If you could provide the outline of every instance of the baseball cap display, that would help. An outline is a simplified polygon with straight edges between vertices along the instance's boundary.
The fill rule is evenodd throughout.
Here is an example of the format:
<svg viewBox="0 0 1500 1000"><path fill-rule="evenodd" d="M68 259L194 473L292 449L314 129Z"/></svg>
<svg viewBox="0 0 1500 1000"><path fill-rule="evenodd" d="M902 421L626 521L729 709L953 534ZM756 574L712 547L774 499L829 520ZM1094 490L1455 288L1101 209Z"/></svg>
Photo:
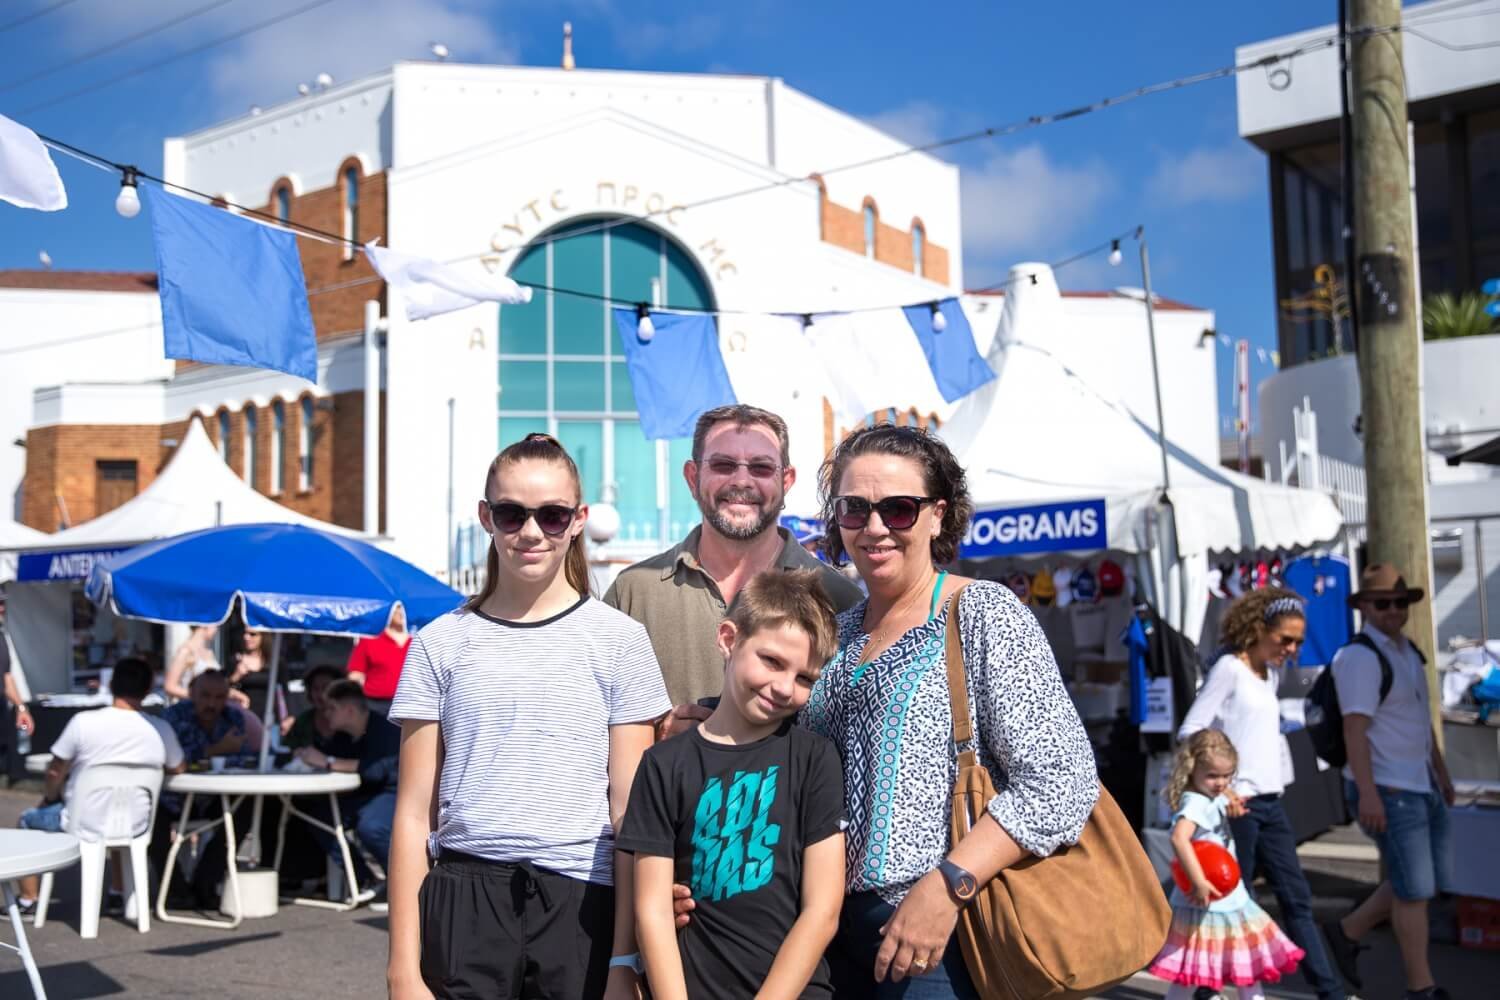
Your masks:
<svg viewBox="0 0 1500 1000"><path fill-rule="evenodd" d="M1016 595L1024 603L1031 604L1030 582L1024 572L1017 571L1010 574L1005 578L1004 582Z"/></svg>
<svg viewBox="0 0 1500 1000"><path fill-rule="evenodd" d="M1098 573L1098 584L1103 596L1116 596L1122 593L1125 583L1124 572L1118 564L1110 560L1105 560L1100 565Z"/></svg>
<svg viewBox="0 0 1500 1000"><path fill-rule="evenodd" d="M1073 600L1082 603L1096 603L1099 598L1099 591L1097 579L1094 573L1086 567L1081 567L1072 574L1071 589Z"/></svg>
<svg viewBox="0 0 1500 1000"><path fill-rule="evenodd" d="M1047 568L1041 568L1033 577L1031 583L1031 593L1037 605L1051 606L1059 594L1052 574Z"/></svg>
<svg viewBox="0 0 1500 1000"><path fill-rule="evenodd" d="M1074 572L1069 568L1064 567L1057 570L1053 573L1053 582L1056 592L1056 602L1058 607L1065 607L1071 604L1073 600L1071 586Z"/></svg>

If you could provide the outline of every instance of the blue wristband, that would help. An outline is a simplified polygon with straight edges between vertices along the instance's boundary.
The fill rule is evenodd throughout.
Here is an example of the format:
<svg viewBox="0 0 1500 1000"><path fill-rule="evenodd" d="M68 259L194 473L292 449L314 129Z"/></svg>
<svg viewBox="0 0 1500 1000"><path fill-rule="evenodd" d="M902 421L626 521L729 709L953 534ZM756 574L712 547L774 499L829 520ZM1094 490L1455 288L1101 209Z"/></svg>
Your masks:
<svg viewBox="0 0 1500 1000"><path fill-rule="evenodd" d="M609 961L609 968L622 967L629 968L638 974L643 974L644 968L639 953L630 953L632 954L611 957Z"/></svg>

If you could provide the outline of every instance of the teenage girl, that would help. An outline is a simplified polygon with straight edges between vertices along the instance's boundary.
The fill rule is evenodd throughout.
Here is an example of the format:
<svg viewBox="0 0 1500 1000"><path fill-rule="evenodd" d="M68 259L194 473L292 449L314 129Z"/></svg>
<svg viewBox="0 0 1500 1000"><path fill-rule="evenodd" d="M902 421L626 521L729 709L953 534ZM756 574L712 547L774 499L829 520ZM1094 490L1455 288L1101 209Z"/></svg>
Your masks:
<svg viewBox="0 0 1500 1000"><path fill-rule="evenodd" d="M1174 886L1172 894L1173 918L1167 940L1148 971L1172 984L1166 995L1169 1000L1188 1000L1200 986L1217 991L1225 985L1234 985L1241 1000L1263 997L1262 982L1277 982L1283 974L1295 971L1304 951L1291 942L1250 895L1242 880L1224 894L1209 883L1192 845L1198 841L1208 841L1234 853L1227 815L1229 800L1226 794L1237 766L1237 750L1221 731L1208 729L1197 732L1180 746L1165 794L1173 810L1171 840L1177 859L1193 886L1189 894Z"/></svg>
<svg viewBox="0 0 1500 1000"><path fill-rule="evenodd" d="M393 999L474 996L633 998L639 996L639 960L634 935L629 857L617 866L614 842L641 755L652 742L652 721L671 707L644 627L591 596L582 532L587 515L576 466L556 439L535 433L503 450L489 467L477 516L491 540L485 589L462 608L431 623L413 638L389 716L402 726L399 783L389 870L390 931L389 984Z"/></svg>

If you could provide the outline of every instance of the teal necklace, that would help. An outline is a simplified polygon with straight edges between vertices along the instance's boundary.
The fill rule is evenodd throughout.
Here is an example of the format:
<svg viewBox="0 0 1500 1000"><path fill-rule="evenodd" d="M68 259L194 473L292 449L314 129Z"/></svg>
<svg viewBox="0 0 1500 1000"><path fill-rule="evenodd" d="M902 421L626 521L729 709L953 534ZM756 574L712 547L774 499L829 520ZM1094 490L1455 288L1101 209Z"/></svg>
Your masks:
<svg viewBox="0 0 1500 1000"><path fill-rule="evenodd" d="M934 584L930 601L928 621L936 617L943 585L946 578L946 571L940 571ZM857 685L868 668L878 657L872 656L858 664L850 678L849 683L851 687ZM869 649L877 640L877 636L872 634L864 648ZM847 644L839 650L839 656L842 661L847 649ZM882 654L886 651L881 649Z"/></svg>

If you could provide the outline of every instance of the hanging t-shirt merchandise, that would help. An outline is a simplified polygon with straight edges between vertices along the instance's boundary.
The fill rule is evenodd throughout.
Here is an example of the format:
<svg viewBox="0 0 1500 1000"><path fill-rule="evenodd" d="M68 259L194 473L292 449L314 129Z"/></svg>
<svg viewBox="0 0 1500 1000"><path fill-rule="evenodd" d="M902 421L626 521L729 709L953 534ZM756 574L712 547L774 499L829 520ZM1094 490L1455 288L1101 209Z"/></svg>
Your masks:
<svg viewBox="0 0 1500 1000"><path fill-rule="evenodd" d="M1309 555L1291 561L1284 569L1284 584L1304 598L1307 635L1298 660L1298 666L1325 666L1331 663L1334 653L1349 641L1353 633L1353 616L1347 602L1351 589L1351 574L1348 560L1340 556Z"/></svg>
<svg viewBox="0 0 1500 1000"><path fill-rule="evenodd" d="M781 944L800 912L803 849L839 832L846 826L841 763L832 742L788 722L774 735L747 745L710 743L696 728L647 750L639 769L616 847L632 854L675 858L675 881L690 885L695 903L692 921L678 936L688 995L695 998L740 998L755 995L769 972ZM823 961L801 996L823 998L832 996L827 961Z"/></svg>

